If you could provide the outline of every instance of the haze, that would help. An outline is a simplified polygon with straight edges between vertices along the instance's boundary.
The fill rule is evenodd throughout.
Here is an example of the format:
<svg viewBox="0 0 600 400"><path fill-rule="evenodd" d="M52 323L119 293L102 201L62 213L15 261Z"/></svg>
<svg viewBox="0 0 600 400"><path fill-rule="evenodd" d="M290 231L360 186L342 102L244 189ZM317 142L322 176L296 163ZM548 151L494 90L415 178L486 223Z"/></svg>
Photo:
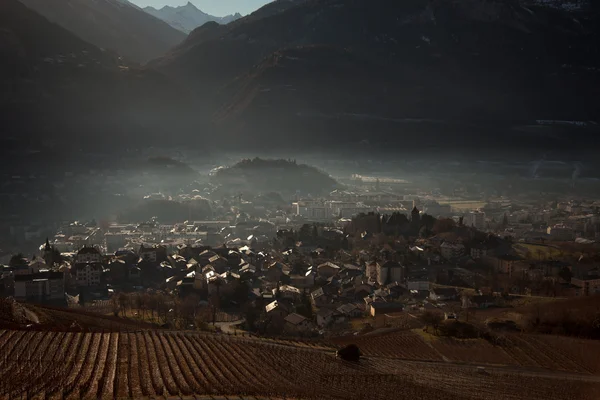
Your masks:
<svg viewBox="0 0 600 400"><path fill-rule="evenodd" d="M269 3L269 0L195 0L190 2L192 3L201 10L212 15L223 16L238 12L243 15L249 14L265 4ZM131 2L141 7L151 6L155 8L161 8L166 5L173 6L179 6L187 4L188 0L132 0Z"/></svg>

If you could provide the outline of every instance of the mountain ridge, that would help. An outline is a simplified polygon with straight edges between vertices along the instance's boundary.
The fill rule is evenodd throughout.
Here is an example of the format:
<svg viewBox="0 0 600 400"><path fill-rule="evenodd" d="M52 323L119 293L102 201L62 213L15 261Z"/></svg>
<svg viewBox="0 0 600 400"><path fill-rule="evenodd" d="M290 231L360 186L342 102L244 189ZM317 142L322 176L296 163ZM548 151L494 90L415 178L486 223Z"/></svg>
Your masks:
<svg viewBox="0 0 600 400"><path fill-rule="evenodd" d="M339 137L336 131L354 131L352 141L373 129L385 137L396 137L393 132L399 129L415 133L415 120L439 121L451 125L485 127L491 135L498 135L494 126L510 126L540 119L600 120L600 109L593 100L596 86L600 84L600 64L596 15L568 12L551 7L527 5L515 0L412 0L400 3L392 0L311 0L288 2L281 0L225 27L192 32L188 39L166 56L151 63L153 67L184 82L195 91L200 90L212 99L211 115L229 138L253 138L258 141L282 139L277 133L284 129L335 143ZM328 73L331 79L321 81L322 71L327 71L328 57L346 49L353 55L352 62L370 66L353 76L336 76L335 69ZM412 121L410 129L392 124L393 120ZM476 127L469 137L485 144ZM439 136L439 127L429 127L432 139ZM352 122L362 115L360 129ZM299 61L296 53L299 49L304 49ZM307 62L308 68L295 66ZM322 46L331 50L329 55Z"/></svg>
<svg viewBox="0 0 600 400"><path fill-rule="evenodd" d="M162 55L185 39L185 34L173 28L161 20L148 14L141 9L126 0L97 0L93 1L81 0L20 0L23 4L45 17L49 20L62 26L88 42L98 47L116 52L130 62L143 63Z"/></svg>
<svg viewBox="0 0 600 400"><path fill-rule="evenodd" d="M224 25L243 17L240 13L236 13L221 17L210 15L202 11L189 1L186 5L175 7L166 5L159 9L149 6L142 9L151 15L164 21L173 27L187 34L209 22L215 22Z"/></svg>

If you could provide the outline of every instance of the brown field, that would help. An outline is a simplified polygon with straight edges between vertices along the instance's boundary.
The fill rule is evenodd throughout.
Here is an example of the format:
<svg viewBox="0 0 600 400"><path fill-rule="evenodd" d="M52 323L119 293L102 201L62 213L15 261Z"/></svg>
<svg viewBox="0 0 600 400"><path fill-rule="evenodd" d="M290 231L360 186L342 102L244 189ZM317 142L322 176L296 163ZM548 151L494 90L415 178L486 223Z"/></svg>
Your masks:
<svg viewBox="0 0 600 400"><path fill-rule="evenodd" d="M575 373L600 375L600 341L546 335L524 334L506 334L501 345L495 345L483 339L458 339L420 334L416 331L401 330L378 334L337 338L329 340L333 345L339 347L352 343L357 344L366 357L375 357L412 360L444 360L449 362L541 368Z"/></svg>
<svg viewBox="0 0 600 400"><path fill-rule="evenodd" d="M555 378L521 374L518 367L499 373L478 374L472 367L445 362L459 359L458 354L471 353L475 356L461 356L464 361L505 362L510 353L500 356L497 350L476 340L469 344L441 340L428 342L421 336L409 330L355 337L368 356L358 364L344 362L335 358L332 351L323 342L271 340L234 336L158 331L116 332L111 333L22 331L0 330L0 398L44 398L53 399L182 397L220 398L233 395L242 396L233 398L360 399L403 399L426 398L434 400L449 399L538 399L542 400L596 399L600 389L600 383L579 381L558 374ZM562 369L590 373L593 366L592 358L569 358L561 352L559 356L544 358L540 353L536 362L540 364L565 363ZM531 346L548 346L542 337L526 337ZM336 339L337 346L351 340ZM402 357L410 358L416 361L398 359ZM440 354L450 359L444 362ZM489 351L489 360L483 354Z"/></svg>

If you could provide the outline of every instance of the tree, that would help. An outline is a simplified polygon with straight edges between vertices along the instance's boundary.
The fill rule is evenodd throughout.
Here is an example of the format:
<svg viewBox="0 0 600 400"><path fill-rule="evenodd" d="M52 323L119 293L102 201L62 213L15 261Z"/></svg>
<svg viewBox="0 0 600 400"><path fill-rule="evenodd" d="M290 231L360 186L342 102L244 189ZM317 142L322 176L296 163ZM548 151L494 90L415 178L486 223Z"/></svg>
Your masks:
<svg viewBox="0 0 600 400"><path fill-rule="evenodd" d="M446 232L452 232L456 226L456 224L454 220L449 218L441 218L435 221L432 230L435 235Z"/></svg>
<svg viewBox="0 0 600 400"><path fill-rule="evenodd" d="M571 270L567 267L563 267L559 272L558 274L560 278L569 283L570 283L573 275Z"/></svg>
<svg viewBox="0 0 600 400"><path fill-rule="evenodd" d="M436 333L437 333L439 326L444 318L438 313L434 313L430 311L425 311L420 318L421 320L425 325L427 331L430 326L434 329L435 334Z"/></svg>
<svg viewBox="0 0 600 400"><path fill-rule="evenodd" d="M129 299L127 295L125 293L121 292L122 293L119 293L117 298L118 300L118 304L121 314L124 315L125 313L126 306L129 304Z"/></svg>
<svg viewBox="0 0 600 400"><path fill-rule="evenodd" d="M23 254L22 253L18 253L18 254L12 256L9 262L9 266L12 267L16 267L23 266L27 265L27 260Z"/></svg>

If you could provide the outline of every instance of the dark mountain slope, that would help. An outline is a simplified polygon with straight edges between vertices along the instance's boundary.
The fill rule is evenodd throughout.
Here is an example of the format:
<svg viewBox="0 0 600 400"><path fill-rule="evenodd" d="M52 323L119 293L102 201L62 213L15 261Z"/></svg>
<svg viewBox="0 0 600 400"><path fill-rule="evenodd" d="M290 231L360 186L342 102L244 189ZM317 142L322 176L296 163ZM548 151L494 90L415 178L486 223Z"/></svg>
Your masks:
<svg viewBox="0 0 600 400"><path fill-rule="evenodd" d="M36 142L43 138L62 145L115 146L115 139L121 144L134 142L142 136L149 144L152 139L163 135L166 129L176 129L180 124L189 123L183 115L189 110L190 99L186 92L175 86L163 75L154 71L137 69L121 65L119 57L85 42L63 28L48 21L16 0L3 0L0 4L0 83L0 123L3 129L3 139L14 138Z"/></svg>
<svg viewBox="0 0 600 400"><path fill-rule="evenodd" d="M331 139L331 143L377 134L387 139L404 140L407 134L420 132L415 119L426 121L430 141L440 137L440 131L464 132L468 127L467 140L482 138L483 145L487 145L485 132L498 133L497 128L532 122L537 119L600 120L600 106L594 100L599 93L600 50L596 14L575 13L508 0L308 0L296 3L281 2L289 7L260 17L260 11L218 30L195 34L168 56L152 64L209 95L215 114L224 131L241 138L245 134L265 140L281 137L282 129L307 136L313 134L321 140ZM456 135L442 136L444 140L455 141ZM501 141L507 142L507 137L496 137Z"/></svg>
<svg viewBox="0 0 600 400"><path fill-rule="evenodd" d="M69 30L86 41L104 49L112 50L129 60L141 63L161 56L185 39L185 34L170 26L166 23L124 0L21 0L25 5L54 22Z"/></svg>

